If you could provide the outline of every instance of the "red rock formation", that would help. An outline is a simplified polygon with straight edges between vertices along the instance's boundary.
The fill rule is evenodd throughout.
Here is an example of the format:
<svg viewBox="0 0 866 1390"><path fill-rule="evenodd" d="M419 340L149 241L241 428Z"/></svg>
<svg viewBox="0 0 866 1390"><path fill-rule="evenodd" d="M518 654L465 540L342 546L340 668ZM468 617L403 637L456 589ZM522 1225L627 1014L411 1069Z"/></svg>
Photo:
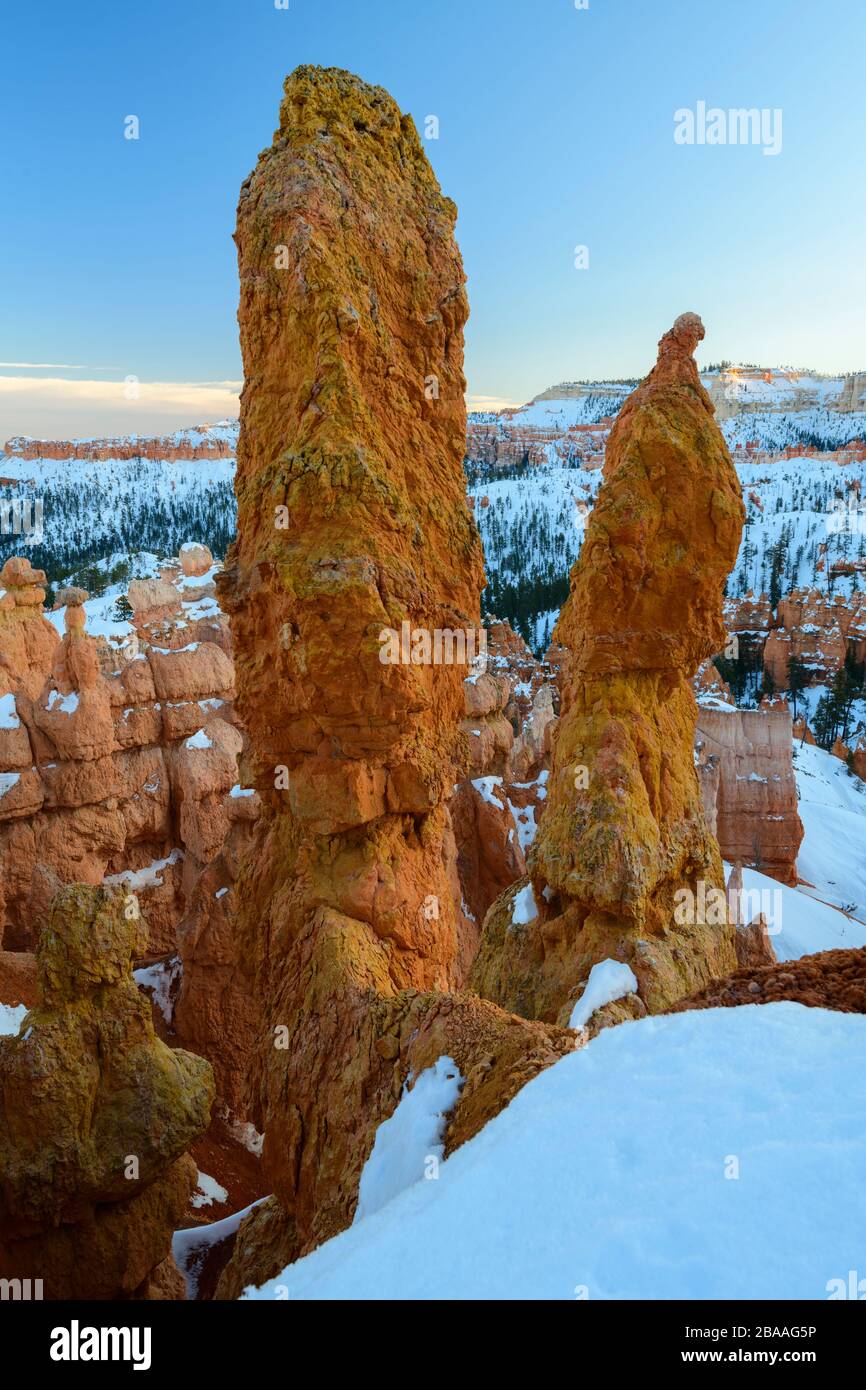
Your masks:
<svg viewBox="0 0 866 1390"><path fill-rule="evenodd" d="M725 861L750 865L790 886L797 884L796 858L804 833L797 809L797 791L792 759L793 739L792 717L786 703L756 710L699 707L697 735L700 761L712 756L719 768L718 786L711 809L705 801Z"/></svg>
<svg viewBox="0 0 866 1390"><path fill-rule="evenodd" d="M473 979L482 995L530 1016L564 1021L593 964L608 957L629 961L637 976L644 1005L653 1011L735 963L733 930L725 923L679 922L674 913L681 891L697 903L700 883L724 895L721 860L704 818L693 759L696 706L689 682L701 660L723 648L722 590L737 553L744 513L738 481L691 354L704 333L699 318L686 314L660 342L658 363L642 387L627 400L611 432L602 486L571 581L571 593L553 636L571 652L562 672L562 707L546 810L529 859L530 883L507 893L489 912Z"/></svg>
<svg viewBox="0 0 866 1390"><path fill-rule="evenodd" d="M462 913L448 798L466 763L464 666L404 654L399 635L477 629L483 576L477 531L464 499L462 331L467 311L461 260L453 239L455 206L441 195L412 123L383 91L338 70L299 68L286 82L278 133L240 193L237 236L241 282L240 327L245 373L237 477L239 528L219 589L232 616L241 718L252 736L265 815L238 884L242 953L254 966L260 1025L252 1071L258 1127L266 1132L263 1160L277 1196L246 1219L220 1290L224 1295L346 1226L354 1208L358 1178L379 1121L392 1111L407 1075L447 1052L468 1078L458 1111L465 1131L500 1106L518 1080L574 1044L569 1033L529 1026L470 996L451 995L467 969L475 928Z"/></svg>
<svg viewBox="0 0 866 1390"><path fill-rule="evenodd" d="M27 460L42 459L96 461L150 459L171 462L183 460L213 460L233 457L236 449L236 436L231 421L218 426L204 425L179 431L174 436L152 437L121 437L93 440L41 440L18 436L7 441L4 447L5 454Z"/></svg>
<svg viewBox="0 0 866 1390"><path fill-rule="evenodd" d="M857 592L847 599L839 594L832 598L822 590L796 590L779 602L776 625L769 634L764 650L764 669L778 690L788 688L790 660L795 657L809 670L809 684L823 684L830 680L842 666L849 650L858 662L866 658L866 596Z"/></svg>
<svg viewBox="0 0 866 1390"><path fill-rule="evenodd" d="M231 725L234 677L225 618L219 613L205 549L197 548L187 563L198 571L192 577L179 570L176 585L163 580L134 582L130 589L137 638L118 650L87 634L84 590L63 591L66 634L61 640L40 609L44 594L27 562L9 560L1 576L7 595L0 603L0 683L9 687L0 714L0 939L7 948L32 946L57 882L101 883L105 877L132 875L145 900L151 927L150 951L156 955L175 948L176 928L201 867L219 856L234 824L249 820L249 809L229 794L238 781L237 756L243 740Z"/></svg>

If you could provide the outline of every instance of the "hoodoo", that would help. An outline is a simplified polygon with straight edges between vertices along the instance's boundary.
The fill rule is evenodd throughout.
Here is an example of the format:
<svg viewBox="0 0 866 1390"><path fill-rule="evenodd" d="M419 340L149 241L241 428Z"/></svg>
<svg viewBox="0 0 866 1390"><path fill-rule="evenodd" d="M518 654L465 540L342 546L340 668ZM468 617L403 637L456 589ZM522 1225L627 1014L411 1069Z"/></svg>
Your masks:
<svg viewBox="0 0 866 1390"><path fill-rule="evenodd" d="M553 639L570 652L562 678L562 707L545 814L528 861L528 877L504 894L489 911L472 981L482 995L529 1017L566 1022L594 964L609 958L630 964L640 986L627 1008L655 1012L735 967L734 935L722 909L724 882L718 847L707 826L694 765L696 704L689 681L700 662L723 647L722 599L725 580L736 558L745 514L738 479L692 355L705 332L698 316L684 313L661 341L656 367L622 408L609 438L604 478Z"/></svg>
<svg viewBox="0 0 866 1390"><path fill-rule="evenodd" d="M265 803L258 840L237 885L243 955L251 964L261 1023L252 1071L257 1126L266 1134L263 1157L276 1196L245 1220L219 1293L229 1297L348 1225L377 1126L395 1107L406 1079L448 1054L467 1079L451 1130L466 1138L535 1070L574 1042L568 1034L511 1019L474 997L458 995L478 939L473 921L463 913L448 800L468 755L464 719L466 664L436 660L437 633L453 654L478 627L483 572L479 536L465 498L463 328L468 313L461 259L454 239L455 205L442 195L413 125L386 93L341 70L301 67L286 80L278 132L241 191L236 235L241 283L239 321L245 373L237 467L238 531L219 589L232 622L240 713L256 755L255 781ZM386 635L407 625L429 637L407 663L382 661Z"/></svg>
<svg viewBox="0 0 866 1390"><path fill-rule="evenodd" d="M25 1018L18 1036L0 1038L0 1112L5 1120L0 1140L0 1277L41 1280L45 1299L98 1299L159 1296L152 1285L168 1283L176 1297L182 1282L170 1259L170 1236L185 1214L196 1180L196 1166L186 1151L208 1126L214 1089L211 1067L202 1057L168 1047L154 1035L150 1005L132 980L132 958L145 935L135 899L122 891L79 884L61 889L37 945L40 1002Z"/></svg>

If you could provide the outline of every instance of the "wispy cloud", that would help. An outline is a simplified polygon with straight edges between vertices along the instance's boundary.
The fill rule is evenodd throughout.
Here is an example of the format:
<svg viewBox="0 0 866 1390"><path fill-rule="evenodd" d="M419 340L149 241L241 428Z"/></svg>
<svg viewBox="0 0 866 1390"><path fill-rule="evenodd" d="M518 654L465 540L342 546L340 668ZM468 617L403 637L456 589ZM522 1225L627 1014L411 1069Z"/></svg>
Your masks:
<svg viewBox="0 0 866 1390"><path fill-rule="evenodd" d="M61 438L135 432L148 427L156 432L238 415L241 381L232 380L193 382L137 381L134 377L110 380L83 378L10 376L0 374L0 442L17 434L41 438Z"/></svg>
<svg viewBox="0 0 866 1390"><path fill-rule="evenodd" d="M100 366L91 364L43 363L4 361L0 361L0 368L13 369L40 370L50 369L61 370L75 370L119 371L118 367Z"/></svg>
<svg viewBox="0 0 866 1390"><path fill-rule="evenodd" d="M466 402L467 410L471 412L497 412L502 410L519 408L524 402L516 402L501 397L486 395L478 395L466 394Z"/></svg>

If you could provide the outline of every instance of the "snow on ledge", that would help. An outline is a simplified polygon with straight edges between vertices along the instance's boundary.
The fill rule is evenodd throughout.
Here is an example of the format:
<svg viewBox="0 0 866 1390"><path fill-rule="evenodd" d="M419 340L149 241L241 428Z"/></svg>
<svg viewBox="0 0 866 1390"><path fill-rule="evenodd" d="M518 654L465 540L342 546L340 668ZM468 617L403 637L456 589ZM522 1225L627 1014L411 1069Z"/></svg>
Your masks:
<svg viewBox="0 0 866 1390"><path fill-rule="evenodd" d="M611 959L607 959L593 966L581 997L575 1003L568 1026L573 1029L584 1029L594 1013L603 1006L638 991L638 981L628 964Z"/></svg>
<svg viewBox="0 0 866 1390"><path fill-rule="evenodd" d="M539 915L531 883L529 883L517 893L512 903L511 926L526 925Z"/></svg>

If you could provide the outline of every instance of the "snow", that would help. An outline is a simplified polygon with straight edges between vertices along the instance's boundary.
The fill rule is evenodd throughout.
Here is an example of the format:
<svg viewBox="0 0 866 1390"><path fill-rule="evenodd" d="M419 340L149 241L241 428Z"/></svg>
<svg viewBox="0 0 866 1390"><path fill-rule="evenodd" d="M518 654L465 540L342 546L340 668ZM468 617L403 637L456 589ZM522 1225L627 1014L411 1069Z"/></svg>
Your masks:
<svg viewBox="0 0 866 1390"><path fill-rule="evenodd" d="M599 423L603 418L615 415L633 388L616 384L602 383L593 383L586 386L581 394L568 397L535 400L517 410L500 416L500 429L504 432L512 423L522 427L527 425L550 428L562 432L575 425Z"/></svg>
<svg viewBox="0 0 866 1390"><path fill-rule="evenodd" d="M530 1081L501 1113L441 1165L439 1181L415 1183L378 1211L277 1275L246 1298L419 1300L423 1299L826 1299L828 1281L862 1265L862 1233L866 1223L866 1118L862 1082L866 1061L866 1017L783 1003L658 1016L610 1028Z"/></svg>
<svg viewBox="0 0 866 1390"><path fill-rule="evenodd" d="M20 773L14 773L2 772L0 775L0 798L4 797L20 780Z"/></svg>
<svg viewBox="0 0 866 1390"><path fill-rule="evenodd" d="M0 1036L13 1036L17 1035L22 1022L28 1011L25 1005L12 1006L0 1003Z"/></svg>
<svg viewBox="0 0 866 1390"><path fill-rule="evenodd" d="M186 1279L188 1299L193 1300L198 1296L198 1281L205 1258L212 1247L237 1232L242 1220L267 1198L261 1197L246 1207L218 1221L205 1225L175 1231L172 1240L172 1256Z"/></svg>
<svg viewBox="0 0 866 1390"><path fill-rule="evenodd" d="M179 956L173 956L167 961L159 961L148 967L143 967L133 971L133 977L139 987L153 991L152 1000L155 1006L159 1008L166 1024L171 1025L173 1018L173 987L182 975L182 962Z"/></svg>
<svg viewBox="0 0 866 1390"><path fill-rule="evenodd" d="M569 1020L569 1028L582 1030L597 1010L607 1004L638 991L638 981L628 964L607 958L593 966L582 995L575 1004Z"/></svg>
<svg viewBox="0 0 866 1390"><path fill-rule="evenodd" d="M744 916L751 921L762 910L768 922L768 933L778 960L785 961L831 949L850 949L866 946L866 925L823 902L816 901L806 888L789 888L755 870L745 867L742 871L744 895L740 900Z"/></svg>
<svg viewBox="0 0 866 1390"><path fill-rule="evenodd" d="M526 925L539 915L531 883L529 883L516 894L512 904L511 926Z"/></svg>
<svg viewBox="0 0 866 1390"><path fill-rule="evenodd" d="M229 1117L227 1121L230 1132L235 1140L256 1157L260 1159L263 1149L264 1135L258 1132L252 1123L240 1121Z"/></svg>
<svg viewBox="0 0 866 1390"><path fill-rule="evenodd" d="M803 890L827 902L846 909L866 924L866 784L848 772L846 764L821 748L794 743L794 764L799 796L798 810L806 832L797 859L798 875L815 887Z"/></svg>
<svg viewBox="0 0 866 1390"><path fill-rule="evenodd" d="M155 860L140 870L126 870L103 879L105 884L126 886L129 891L134 892L162 886L164 880L159 876L164 869L177 863L184 858L183 851L175 848L166 858ZM145 785L145 790L156 790L156 786Z"/></svg>
<svg viewBox="0 0 866 1390"><path fill-rule="evenodd" d="M494 807L501 812L504 808L504 801L497 798L494 793L495 788L502 788L502 778L497 776L488 776L472 780L472 785L480 794L484 802Z"/></svg>
<svg viewBox="0 0 866 1390"><path fill-rule="evenodd" d="M222 1204L228 1200L228 1191L210 1176L199 1171L197 1175L197 1189L193 1194L190 1200L193 1207L197 1209L211 1205L215 1202Z"/></svg>
<svg viewBox="0 0 866 1390"><path fill-rule="evenodd" d="M419 1075L410 1090L408 1082L393 1114L378 1127L372 1151L362 1170L354 1225L362 1222L390 1202L407 1188L421 1181L428 1175L437 1176L444 1152L444 1134L447 1116L457 1102L464 1080L454 1062L449 1056L443 1056Z"/></svg>
<svg viewBox="0 0 866 1390"><path fill-rule="evenodd" d="M204 750L212 748L213 744L202 727L193 735L186 739L185 744L187 748L199 750Z"/></svg>
<svg viewBox="0 0 866 1390"><path fill-rule="evenodd" d="M519 845L525 853L533 843L537 829L534 806L530 804L525 807L516 806L509 798L508 804L516 825Z"/></svg>
<svg viewBox="0 0 866 1390"><path fill-rule="evenodd" d="M17 713L14 693L8 693L0 696L0 729L14 729L20 727L20 722Z"/></svg>
<svg viewBox="0 0 866 1390"><path fill-rule="evenodd" d="M49 693L46 709L51 712L56 709L63 714L72 714L78 709L79 701L79 693L74 691L64 696L55 689Z"/></svg>

